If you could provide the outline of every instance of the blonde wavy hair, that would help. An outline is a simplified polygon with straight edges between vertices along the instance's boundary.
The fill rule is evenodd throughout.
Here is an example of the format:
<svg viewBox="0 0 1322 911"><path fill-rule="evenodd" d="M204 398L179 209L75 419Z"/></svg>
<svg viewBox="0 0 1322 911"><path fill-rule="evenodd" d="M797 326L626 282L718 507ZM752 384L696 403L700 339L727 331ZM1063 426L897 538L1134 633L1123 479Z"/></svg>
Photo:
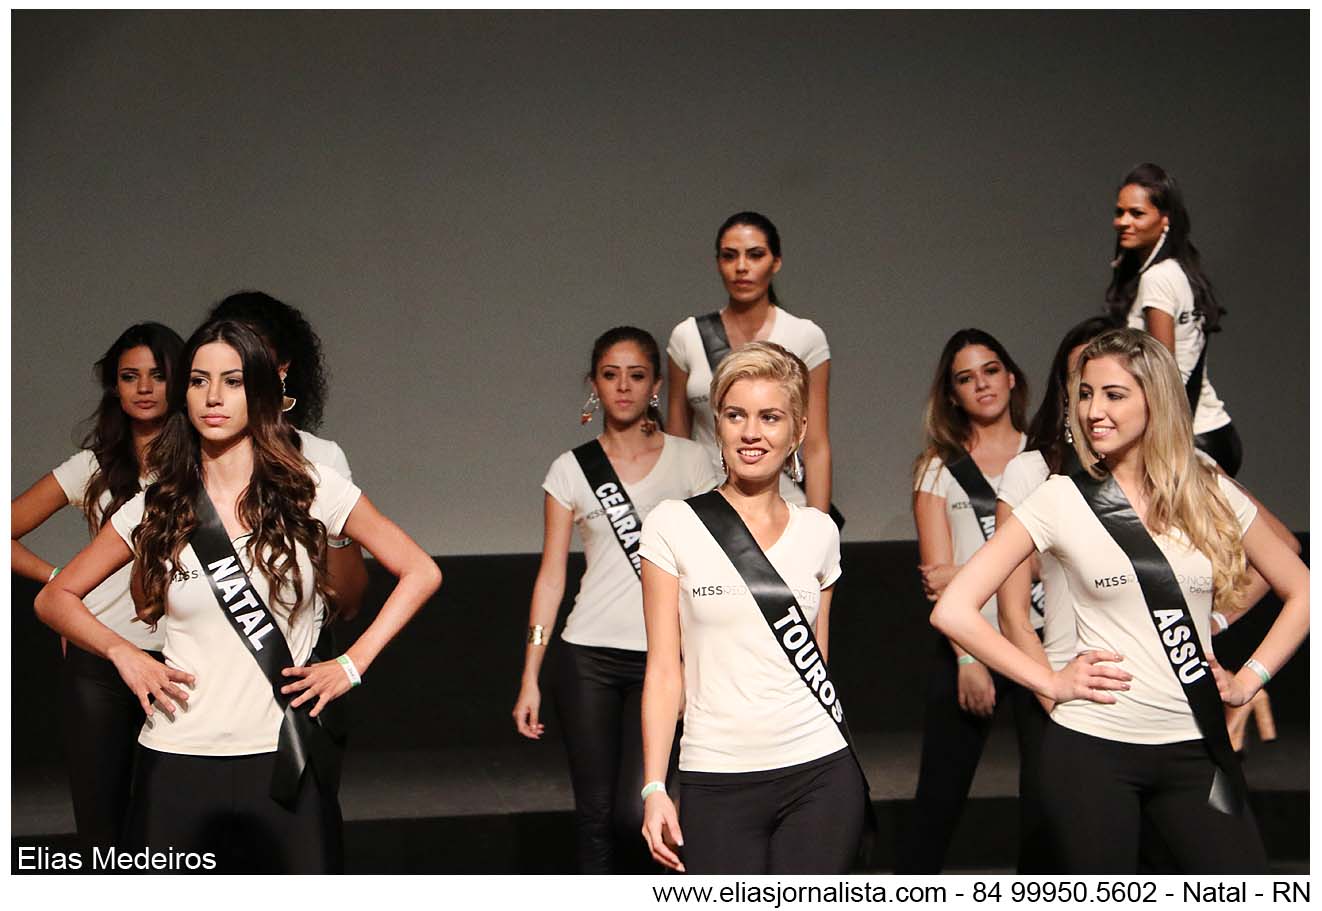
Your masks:
<svg viewBox="0 0 1322 911"><path fill-rule="evenodd" d="M1248 587L1248 574L1240 524L1219 486L1216 470L1197 458L1193 441L1192 420L1185 389L1174 356L1147 332L1130 329L1112 329L1095 338L1083 351L1069 379L1070 401L1069 424L1078 458L1092 476L1099 479L1106 475L1096 464L1100 457L1092 449L1080 418L1078 405L1083 367L1091 360L1112 356L1134 377L1146 398L1148 418L1140 443L1144 469L1143 488L1148 500L1146 524L1156 535L1175 528L1212 563L1215 608L1222 611L1236 606Z"/></svg>
<svg viewBox="0 0 1322 911"><path fill-rule="evenodd" d="M724 399L735 382L744 379L771 379L781 384L788 394L790 407L790 416L797 436L803 432L807 419L808 387L808 369L802 359L775 342L753 341L736 348L719 363L710 384L709 394L715 418L716 437L720 439L720 413ZM792 454L798 446L797 441L787 455Z"/></svg>

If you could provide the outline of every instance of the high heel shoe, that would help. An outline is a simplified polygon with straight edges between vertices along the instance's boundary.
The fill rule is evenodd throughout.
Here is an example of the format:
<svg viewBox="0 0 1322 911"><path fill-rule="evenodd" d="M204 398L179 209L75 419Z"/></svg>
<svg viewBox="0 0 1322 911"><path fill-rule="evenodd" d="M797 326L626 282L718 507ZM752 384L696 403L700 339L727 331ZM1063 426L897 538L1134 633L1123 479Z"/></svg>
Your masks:
<svg viewBox="0 0 1322 911"><path fill-rule="evenodd" d="M1248 721L1251 714L1254 721L1259 740L1265 743L1276 739L1277 733L1269 697L1265 689L1258 691L1250 701L1239 707L1225 707L1227 729L1232 747L1238 753L1243 753Z"/></svg>

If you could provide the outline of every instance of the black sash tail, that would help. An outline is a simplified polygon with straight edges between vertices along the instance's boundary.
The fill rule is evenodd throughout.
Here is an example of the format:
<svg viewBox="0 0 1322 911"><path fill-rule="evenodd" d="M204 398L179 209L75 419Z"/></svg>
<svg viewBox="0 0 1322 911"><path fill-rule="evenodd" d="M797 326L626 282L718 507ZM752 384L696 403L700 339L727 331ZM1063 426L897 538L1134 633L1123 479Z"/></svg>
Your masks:
<svg viewBox="0 0 1322 911"><path fill-rule="evenodd" d="M1196 416L1199 401L1201 397L1201 392L1205 370L1205 364L1210 337L1205 331L1203 337L1204 343L1198 359L1185 385L1186 394L1190 407L1191 419Z"/></svg>
<svg viewBox="0 0 1322 911"><path fill-rule="evenodd" d="M945 466L966 493L984 539L989 541L996 529L996 512L997 494L969 454L965 453ZM1044 616L1045 600L1045 591L1040 581L1033 581L1030 598L1033 609L1039 617Z"/></svg>
<svg viewBox="0 0 1322 911"><path fill-rule="evenodd" d="M636 574L640 576L641 568L638 550L641 533L641 522L636 509L599 441L594 439L573 449L573 453L607 519L622 550Z"/></svg>
<svg viewBox="0 0 1322 911"><path fill-rule="evenodd" d="M269 609L252 584L205 489L200 487L196 507L199 523L190 540L220 609L271 685L273 696L283 714L270 790L271 797L286 808L292 808L297 799L304 771L310 766L326 795L337 793L342 754L337 739L320 721L335 703L331 702L315 720L307 714L317 701L312 699L295 709L291 704L300 693L283 694L281 688L297 679L282 677L282 669L295 665L287 642Z"/></svg>
<svg viewBox="0 0 1322 911"><path fill-rule="evenodd" d="M735 509L719 491L714 490L685 500L712 535L747 586L775 640L796 673L809 688L838 729L858 766L863 785L865 808L865 836L860 848L860 859L868 859L877 827L868 781L849 729L839 695L828 674L812 629L792 591L769 560Z"/></svg>
<svg viewBox="0 0 1322 911"><path fill-rule="evenodd" d="M1169 562L1138 517L1120 487L1110 475L1099 481L1083 470L1069 475L1103 527L1129 558L1166 657L1185 694L1216 770L1208 799L1210 807L1236 817L1246 812L1247 788L1241 765L1231 746L1226 728L1223 703L1194 627L1185 598Z"/></svg>

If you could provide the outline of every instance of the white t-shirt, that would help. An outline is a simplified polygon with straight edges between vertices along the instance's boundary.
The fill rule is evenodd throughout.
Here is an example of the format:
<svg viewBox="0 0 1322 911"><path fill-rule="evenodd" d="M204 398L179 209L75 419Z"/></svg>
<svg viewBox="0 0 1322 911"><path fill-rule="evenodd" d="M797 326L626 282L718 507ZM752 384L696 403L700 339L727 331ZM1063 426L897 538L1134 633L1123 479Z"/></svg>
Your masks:
<svg viewBox="0 0 1322 911"><path fill-rule="evenodd" d="M987 540L966 492L938 457L929 461L914 490L937 496L945 501L945 511L952 538L954 564L962 567ZM998 630L997 599L994 594L982 608L982 615ZM996 492L1001 481L1000 475L985 478L992 490ZM1021 452L1026 442L1026 436L1021 433L1018 447ZM1034 617L1035 628L1040 622Z"/></svg>
<svg viewBox="0 0 1322 911"><path fill-rule="evenodd" d="M218 603L190 543L180 552L180 567L169 587L163 651L167 665L190 672L197 678L185 711L177 712L173 721L159 711L144 726L138 742L151 749L178 754L222 756L270 752L277 749L282 715L268 681ZM303 600L291 629L288 609L274 602L265 575L252 568L244 535L232 542L255 590L274 615L296 664L305 663L318 637L326 607L313 591L313 570L305 549L297 547L297 558L303 581ZM324 523L329 534L339 534L360 495L359 489L326 465L315 465L312 474L317 489L309 514ZM142 520L145 496L141 494L118 511L112 519L113 526L131 546L131 532Z"/></svg>
<svg viewBox="0 0 1322 911"><path fill-rule="evenodd" d="M552 463L542 486L560 504L571 511L584 547L586 568L570 614L561 638L578 645L646 651L646 641L640 580L616 537L609 517L594 494L572 451L563 453ZM650 472L640 481L622 484L640 519L644 521L660 500L685 498L713 489L721 480L702 447L691 441L665 434L662 450Z"/></svg>
<svg viewBox="0 0 1322 911"><path fill-rule="evenodd" d="M1078 651L1107 650L1122 655L1122 668L1133 675L1129 691L1114 691L1117 703L1104 705L1079 699L1055 706L1051 719L1064 726L1093 736L1129 743L1155 744L1194 740L1202 736L1177 678L1170 666L1128 556L1104 529L1070 477L1051 476L1014 511L1040 552L1053 554L1063 569L1074 600ZM1187 546L1185 536L1174 530L1153 538L1176 574L1204 654L1211 653L1210 616L1213 600L1211 563L1202 553ZM1256 508L1231 481L1218 475L1219 487L1238 519L1241 530L1247 530L1256 515Z"/></svg>
<svg viewBox="0 0 1322 911"><path fill-rule="evenodd" d="M328 466L345 479L352 481L351 471L345 454L340 446L333 441L327 440L300 429L297 432L301 440L301 451L305 459L310 463Z"/></svg>
<svg viewBox="0 0 1322 911"><path fill-rule="evenodd" d="M1040 555L1040 580L1044 589L1044 618L1040 621L1044 649L1053 669L1060 669L1077 655L1073 597L1069 589L1067 577L1056 558L1050 552ZM1017 507L1048 478L1050 472L1040 450L1021 452L1007 464L997 489L998 498L1013 508ZM1037 629L1039 622L1035 616L1034 624Z"/></svg>
<svg viewBox="0 0 1322 911"><path fill-rule="evenodd" d="M715 415L709 399L712 375L695 317L689 317L676 326L670 337L666 352L688 376L686 391L692 414L692 438L706 449L714 465L720 466L720 453L714 428ZM780 345L800 357L810 371L830 359L829 346L824 331L812 321L794 316L781 307L773 309L773 325L767 340ZM806 505L805 493L787 475L781 474L780 493L787 501L799 505Z"/></svg>
<svg viewBox="0 0 1322 911"><path fill-rule="evenodd" d="M1136 296L1127 318L1128 328L1146 329L1144 309L1152 308L1167 314L1174 320L1175 356L1183 382L1188 382L1206 343L1202 315L1197 312L1191 286L1179 262L1172 258L1157 263L1141 273ZM1209 432L1230 423L1231 419L1210 382L1209 364L1205 361L1201 391L1193 421L1193 433L1198 434Z"/></svg>
<svg viewBox="0 0 1322 911"><path fill-rule="evenodd" d="M131 562L115 572L89 593L83 600L91 613L102 623L131 643L145 651L160 651L164 639L164 631L160 623L155 631L147 624L138 621L130 590L132 566ZM85 502L86 488L99 466L92 450L81 450L51 471L72 506L87 514L90 505ZM104 491L99 499L98 510L103 511L113 498L108 491Z"/></svg>
<svg viewBox="0 0 1322 911"><path fill-rule="evenodd" d="M658 504L644 524L640 550L642 557L678 580L686 705L679 765L685 771L744 772L787 767L834 753L847 746L837 726L809 687L791 665L735 567L692 509L682 501L668 500ZM831 518L816 509L789 504L790 520L780 538L765 552L768 559L795 595L807 623L815 623L822 591L840 578L839 533Z"/></svg>

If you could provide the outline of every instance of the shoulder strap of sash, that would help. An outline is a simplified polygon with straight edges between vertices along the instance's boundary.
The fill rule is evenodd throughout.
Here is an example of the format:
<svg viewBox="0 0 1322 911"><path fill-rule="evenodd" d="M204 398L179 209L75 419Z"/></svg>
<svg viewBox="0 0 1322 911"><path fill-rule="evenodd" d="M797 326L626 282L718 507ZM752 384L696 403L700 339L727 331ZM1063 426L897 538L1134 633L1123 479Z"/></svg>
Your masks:
<svg viewBox="0 0 1322 911"><path fill-rule="evenodd" d="M710 369L714 375L718 365L731 350L731 346L718 310L716 311L695 317L695 320Z"/></svg>
<svg viewBox="0 0 1322 911"><path fill-rule="evenodd" d="M272 775L270 796L285 807L292 807L297 798L303 772L310 763L324 788L332 794L338 786L338 763L330 737L309 714L311 701L295 709L291 705L297 694L283 694L280 689L290 681L282 676L282 670L295 664L285 638L269 609L253 586L204 487L199 486L196 510L199 523L190 540L222 613L241 640L271 685L273 697L283 713L276 759Z"/></svg>
<svg viewBox="0 0 1322 911"><path fill-rule="evenodd" d="M1164 653L1185 694L1216 770L1208 800L1211 807L1229 815L1241 815L1245 808L1247 790L1240 764L1231 747L1224 719L1224 706L1204 655L1183 594L1171 566L1112 477L1096 480L1083 469L1069 476L1106 531L1126 554L1132 565Z"/></svg>
<svg viewBox="0 0 1322 911"><path fill-rule="evenodd" d="M989 540L996 530L996 511L997 495L970 455L966 453L946 466L968 496L984 540ZM1032 607L1040 617L1045 615L1045 591L1040 581L1034 581L1031 588L1030 599Z"/></svg>
<svg viewBox="0 0 1322 911"><path fill-rule="evenodd" d="M1210 340L1210 335L1203 331L1203 346L1196 364L1185 385L1186 394L1190 408L1191 418L1196 416L1198 404L1201 397L1201 393L1205 371L1205 364L1208 347Z"/></svg>
<svg viewBox="0 0 1322 911"><path fill-rule="evenodd" d="M771 563L737 512L719 491L714 490L685 500L725 553L744 582L766 621L772 635L792 667L834 722L855 759L859 760L838 694L820 654L811 625L807 622L794 594ZM864 783L865 795L871 793L860 761L859 767Z"/></svg>
<svg viewBox="0 0 1322 911"><path fill-rule="evenodd" d="M640 575L641 571L638 549L641 531L641 522L633 504L599 441L595 438L571 450L583 472L594 495L608 519L618 543L636 574Z"/></svg>

